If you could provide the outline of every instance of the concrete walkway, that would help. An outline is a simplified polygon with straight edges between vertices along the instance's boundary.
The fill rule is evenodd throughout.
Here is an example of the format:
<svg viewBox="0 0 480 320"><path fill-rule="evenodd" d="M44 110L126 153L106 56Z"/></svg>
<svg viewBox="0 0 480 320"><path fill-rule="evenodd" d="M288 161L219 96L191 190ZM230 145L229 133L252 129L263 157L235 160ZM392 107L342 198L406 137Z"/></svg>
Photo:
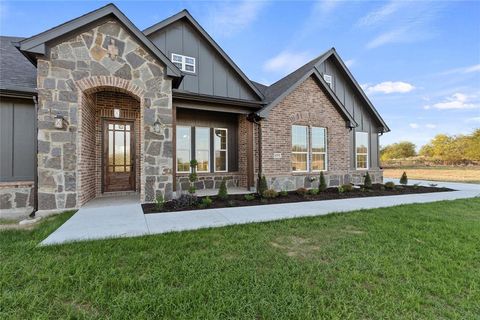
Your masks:
<svg viewBox="0 0 480 320"><path fill-rule="evenodd" d="M299 203L277 204L259 206L228 208L187 211L144 215L139 203L125 203L117 204L106 201L90 204L82 208L63 225L43 241L40 245L48 245L74 241L137 236L175 231L182 231L247 223L269 221L300 217L324 215L335 212L344 212L362 209L368 209L386 207L404 204L421 203L469 198L480 196L480 184L470 184L433 182L410 180L411 184L418 183L425 185L432 183L451 188L458 191L420 194L359 198L335 200L311 201Z"/></svg>

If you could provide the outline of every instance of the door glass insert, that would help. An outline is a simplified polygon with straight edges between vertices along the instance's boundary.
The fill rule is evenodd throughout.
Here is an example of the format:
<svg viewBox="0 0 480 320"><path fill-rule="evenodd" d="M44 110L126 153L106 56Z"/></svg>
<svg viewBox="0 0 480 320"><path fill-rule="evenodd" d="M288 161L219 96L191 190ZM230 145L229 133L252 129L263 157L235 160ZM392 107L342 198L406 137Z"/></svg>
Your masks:
<svg viewBox="0 0 480 320"><path fill-rule="evenodd" d="M129 172L133 171L132 164L132 152L131 147L132 139L131 135L132 133L131 129L131 125L119 124L108 124L108 167L107 172Z"/></svg>

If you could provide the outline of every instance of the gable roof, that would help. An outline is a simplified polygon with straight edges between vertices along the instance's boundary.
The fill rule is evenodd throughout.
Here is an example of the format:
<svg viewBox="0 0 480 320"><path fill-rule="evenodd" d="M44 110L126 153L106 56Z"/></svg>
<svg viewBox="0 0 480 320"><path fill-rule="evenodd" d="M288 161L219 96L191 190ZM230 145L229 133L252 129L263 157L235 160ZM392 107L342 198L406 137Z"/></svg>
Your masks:
<svg viewBox="0 0 480 320"><path fill-rule="evenodd" d="M143 32L147 37L152 34L160 30L173 23L182 19L186 19L202 36L220 55L227 63L231 67L235 70L235 71L243 80L252 91L257 95L259 99L263 100L264 97L261 91L253 83L242 71L224 51L203 28L193 17L188 11L189 10L184 9L178 13L150 27L145 29Z"/></svg>
<svg viewBox="0 0 480 320"><path fill-rule="evenodd" d="M74 19L24 40L20 41L19 46L20 50L25 53L29 59L34 60L34 56L38 54L43 55L46 53L46 43L50 41L88 25L108 16L112 16L119 20L152 54L167 66L167 75L176 78L181 78L181 72L131 21L113 4L111 3L105 6Z"/></svg>
<svg viewBox="0 0 480 320"><path fill-rule="evenodd" d="M373 115L382 126L383 132L388 132L390 130L362 89L333 47L316 58L312 60L265 89L264 93L267 104L258 114L262 117L266 117L270 111L275 106L286 96L313 74L326 90L342 112L345 117L349 119L350 125L357 126L356 122L328 84L324 80L320 70L319 65L332 56L338 63L350 82L355 88L369 108Z"/></svg>
<svg viewBox="0 0 480 320"><path fill-rule="evenodd" d="M36 69L20 51L14 45L25 38L17 37L0 36L0 90L30 93L36 93L37 79Z"/></svg>

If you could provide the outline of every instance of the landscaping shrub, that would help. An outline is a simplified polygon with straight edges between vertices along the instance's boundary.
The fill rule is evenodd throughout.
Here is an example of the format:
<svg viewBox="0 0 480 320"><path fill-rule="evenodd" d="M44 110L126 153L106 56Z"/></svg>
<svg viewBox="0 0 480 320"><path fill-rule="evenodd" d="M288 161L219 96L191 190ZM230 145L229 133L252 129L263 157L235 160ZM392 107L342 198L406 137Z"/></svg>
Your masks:
<svg viewBox="0 0 480 320"><path fill-rule="evenodd" d="M259 179L258 186L258 190L257 190L259 195L262 196L264 192L268 189L267 180L266 182L266 177L264 175Z"/></svg>
<svg viewBox="0 0 480 320"><path fill-rule="evenodd" d="M309 192L310 195L318 195L320 191L318 190L320 189L310 189Z"/></svg>
<svg viewBox="0 0 480 320"><path fill-rule="evenodd" d="M308 194L308 190L305 188L301 188L303 187L299 188L296 191L297 194L301 196L304 196Z"/></svg>
<svg viewBox="0 0 480 320"><path fill-rule="evenodd" d="M319 190L321 192L325 191L327 188L327 186L323 172L320 172L319 185L318 191Z"/></svg>
<svg viewBox="0 0 480 320"><path fill-rule="evenodd" d="M419 183L417 183L413 185L413 189L418 189L419 187Z"/></svg>
<svg viewBox="0 0 480 320"><path fill-rule="evenodd" d="M228 193L226 185L226 179L222 180L218 193L218 198L222 200L227 200L228 198Z"/></svg>
<svg viewBox="0 0 480 320"><path fill-rule="evenodd" d="M244 194L244 199L247 201L251 201L255 200L255 196L252 194L246 194L245 196Z"/></svg>
<svg viewBox="0 0 480 320"><path fill-rule="evenodd" d="M161 210L163 209L165 202L164 198L162 193L158 193L158 194L155 200L155 209L160 211Z"/></svg>
<svg viewBox="0 0 480 320"><path fill-rule="evenodd" d="M195 183L198 179L198 177L196 171L198 163L196 160L191 160L190 162L191 172L189 175L190 186L188 190L189 192L189 193L193 194L196 192Z"/></svg>
<svg viewBox="0 0 480 320"><path fill-rule="evenodd" d="M288 196L288 192L285 190L283 190L279 192L279 195L283 197L284 197Z"/></svg>
<svg viewBox="0 0 480 320"><path fill-rule="evenodd" d="M403 173L400 179L400 184L405 185L409 184L408 183L408 178L406 172L403 172Z"/></svg>
<svg viewBox="0 0 480 320"><path fill-rule="evenodd" d="M364 188L368 189L372 188L372 183L371 178L368 172L367 171L364 177Z"/></svg>
<svg viewBox="0 0 480 320"><path fill-rule="evenodd" d="M267 199L272 199L277 197L278 195L278 193L273 189L267 189L267 190L263 192L262 196Z"/></svg>
<svg viewBox="0 0 480 320"><path fill-rule="evenodd" d="M229 200L227 203L228 208L229 207L233 207L237 206L237 202L233 200Z"/></svg>
<svg viewBox="0 0 480 320"><path fill-rule="evenodd" d="M352 189L354 189L352 184L345 184L341 185L341 187L342 188L344 192L350 192L354 190Z"/></svg>
<svg viewBox="0 0 480 320"><path fill-rule="evenodd" d="M196 205L198 201L197 196L192 194L182 194L179 198L173 201L174 203L174 207L177 209L187 208L196 206Z"/></svg>
<svg viewBox="0 0 480 320"><path fill-rule="evenodd" d="M198 206L201 208L207 208L211 206L213 202L213 200L209 197L208 196L206 197L201 199L201 201Z"/></svg>
<svg viewBox="0 0 480 320"><path fill-rule="evenodd" d="M391 182L386 182L384 185L385 189L390 190L396 189L395 188L395 183L390 181Z"/></svg>
<svg viewBox="0 0 480 320"><path fill-rule="evenodd" d="M338 186L337 189L339 193L344 193L345 191L343 187L344 186Z"/></svg>

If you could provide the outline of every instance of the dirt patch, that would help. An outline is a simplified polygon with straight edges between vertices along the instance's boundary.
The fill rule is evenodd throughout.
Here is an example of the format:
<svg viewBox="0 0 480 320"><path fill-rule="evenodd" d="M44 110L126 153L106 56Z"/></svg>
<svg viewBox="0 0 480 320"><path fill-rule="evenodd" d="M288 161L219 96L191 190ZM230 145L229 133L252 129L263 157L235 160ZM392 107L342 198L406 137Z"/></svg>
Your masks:
<svg viewBox="0 0 480 320"><path fill-rule="evenodd" d="M0 231L11 230L31 230L35 229L38 224L38 223L33 224L21 225L20 225L17 223L13 224L13 223L11 224L0 224Z"/></svg>
<svg viewBox="0 0 480 320"><path fill-rule="evenodd" d="M461 182L476 183L480 183L480 167L470 168L459 168L453 167L449 168L443 167L439 168L394 168L384 169L384 177L389 178L400 178L403 172L407 173L408 178L421 180L442 181Z"/></svg>
<svg viewBox="0 0 480 320"><path fill-rule="evenodd" d="M321 249L321 246L312 239L306 239L301 237L295 236L291 236L287 237L280 237L269 243L271 246L284 252L287 256L291 257L310 258Z"/></svg>
<svg viewBox="0 0 480 320"><path fill-rule="evenodd" d="M343 229L341 231L346 233L351 234L361 235L366 233L365 231L357 229L355 226L348 225Z"/></svg>

